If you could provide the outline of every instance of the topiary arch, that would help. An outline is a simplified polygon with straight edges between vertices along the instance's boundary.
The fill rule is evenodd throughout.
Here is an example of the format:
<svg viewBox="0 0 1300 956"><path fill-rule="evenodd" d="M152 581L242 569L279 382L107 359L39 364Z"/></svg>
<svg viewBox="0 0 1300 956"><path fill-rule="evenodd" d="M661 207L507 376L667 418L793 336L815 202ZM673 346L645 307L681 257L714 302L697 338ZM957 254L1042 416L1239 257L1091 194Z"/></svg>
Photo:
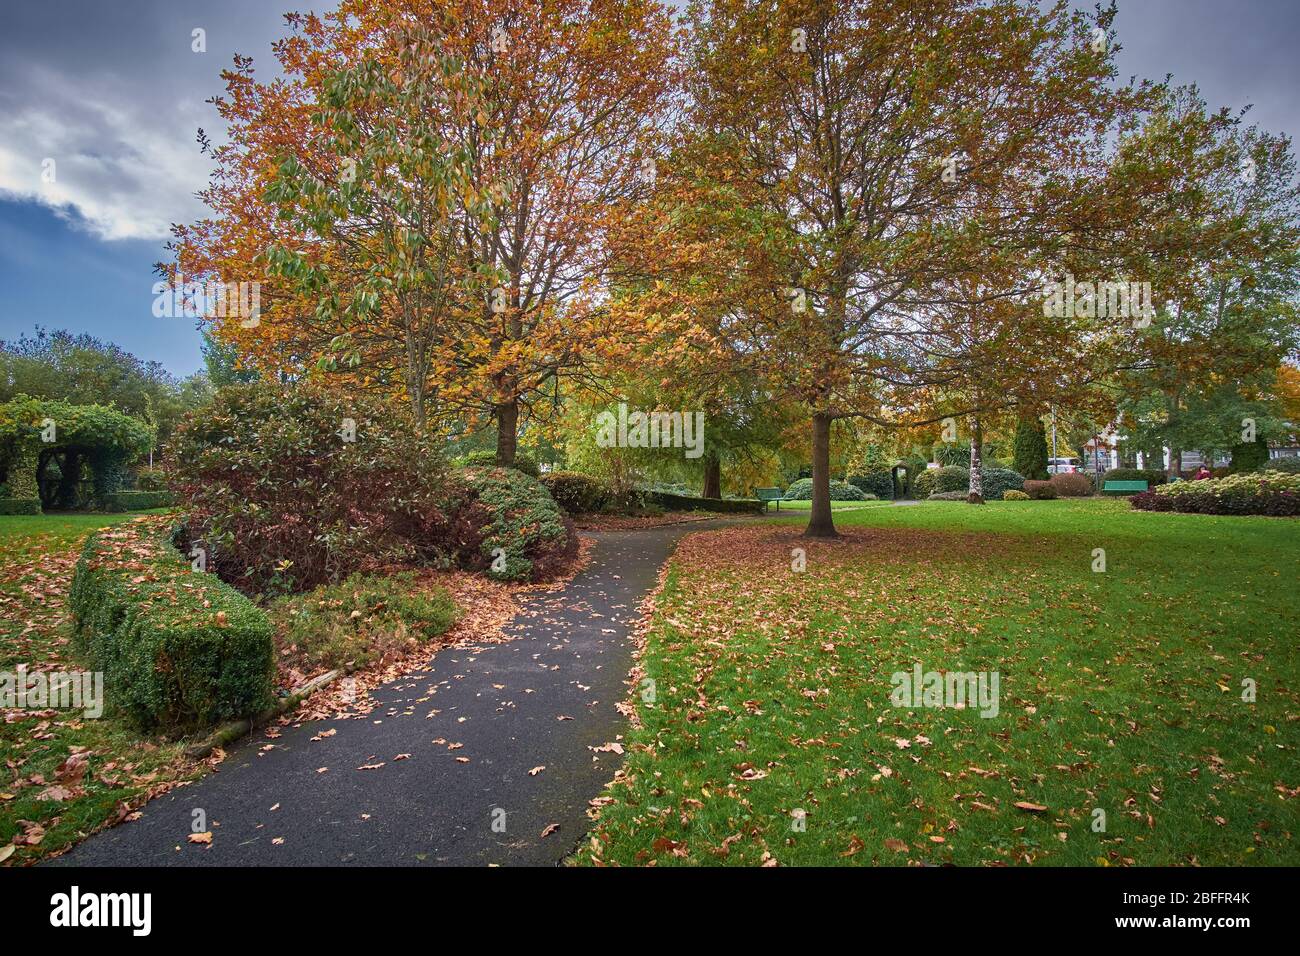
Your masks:
<svg viewBox="0 0 1300 956"><path fill-rule="evenodd" d="M3 496L12 499L40 499L43 508L70 510L95 506L120 486L125 465L149 449L152 433L142 421L103 405L75 405L62 401L36 399L22 395L0 406L0 484L7 486ZM88 472L92 487L89 494L82 492L82 481Z"/></svg>

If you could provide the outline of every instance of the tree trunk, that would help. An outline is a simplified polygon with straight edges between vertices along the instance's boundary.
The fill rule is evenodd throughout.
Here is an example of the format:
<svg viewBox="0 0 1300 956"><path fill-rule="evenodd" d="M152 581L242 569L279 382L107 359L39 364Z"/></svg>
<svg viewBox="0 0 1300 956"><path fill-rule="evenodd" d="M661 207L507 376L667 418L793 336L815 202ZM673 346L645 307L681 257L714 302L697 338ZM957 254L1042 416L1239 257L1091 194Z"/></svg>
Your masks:
<svg viewBox="0 0 1300 956"><path fill-rule="evenodd" d="M708 453L705 458L702 497L720 499L722 495L721 488L721 464L720 459L716 453Z"/></svg>
<svg viewBox="0 0 1300 956"><path fill-rule="evenodd" d="M821 412L813 414L812 467L813 490L810 520L804 536L833 538L839 536L834 527L830 498L829 484L831 416Z"/></svg>
<svg viewBox="0 0 1300 956"><path fill-rule="evenodd" d="M973 419L973 424L971 444L971 461L968 498L967 502L973 504L984 504L982 477L982 425L980 417L976 415Z"/></svg>
<svg viewBox="0 0 1300 956"><path fill-rule="evenodd" d="M498 404L495 409L498 425L496 456L496 464L501 467L511 467L515 464L517 447L518 399L512 399L505 403Z"/></svg>

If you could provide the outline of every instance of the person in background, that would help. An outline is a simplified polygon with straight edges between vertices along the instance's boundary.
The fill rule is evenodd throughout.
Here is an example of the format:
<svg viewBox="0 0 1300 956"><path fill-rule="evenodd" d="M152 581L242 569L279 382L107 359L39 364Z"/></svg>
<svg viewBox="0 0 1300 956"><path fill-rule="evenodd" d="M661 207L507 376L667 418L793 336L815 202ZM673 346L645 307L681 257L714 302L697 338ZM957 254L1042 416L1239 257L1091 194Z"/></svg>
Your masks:
<svg viewBox="0 0 1300 956"><path fill-rule="evenodd" d="M1198 469L1194 476L1194 480L1203 480L1212 478L1212 473L1203 463Z"/></svg>

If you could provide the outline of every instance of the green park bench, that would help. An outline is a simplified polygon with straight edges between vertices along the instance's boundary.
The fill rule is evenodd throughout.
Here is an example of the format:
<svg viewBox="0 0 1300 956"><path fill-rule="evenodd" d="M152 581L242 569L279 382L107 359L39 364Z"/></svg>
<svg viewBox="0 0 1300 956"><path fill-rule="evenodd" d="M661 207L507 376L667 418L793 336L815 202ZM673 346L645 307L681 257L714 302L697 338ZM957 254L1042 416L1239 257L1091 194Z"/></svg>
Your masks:
<svg viewBox="0 0 1300 956"><path fill-rule="evenodd" d="M1148 482L1144 480L1106 480L1103 486L1103 493L1109 493L1122 494L1144 492L1148 490Z"/></svg>
<svg viewBox="0 0 1300 956"><path fill-rule="evenodd" d="M763 503L764 512L766 512L770 503L775 501L777 504L777 511L779 512L780 501L783 499L783 493L780 488L772 487L766 488L754 488L754 497Z"/></svg>

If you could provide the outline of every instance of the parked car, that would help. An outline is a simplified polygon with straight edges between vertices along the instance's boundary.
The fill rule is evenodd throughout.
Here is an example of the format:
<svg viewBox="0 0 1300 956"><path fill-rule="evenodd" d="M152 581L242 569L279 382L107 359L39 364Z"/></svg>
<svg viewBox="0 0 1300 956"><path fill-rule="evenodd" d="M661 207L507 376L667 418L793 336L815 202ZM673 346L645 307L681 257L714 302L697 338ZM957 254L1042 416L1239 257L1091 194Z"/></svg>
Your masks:
<svg viewBox="0 0 1300 956"><path fill-rule="evenodd" d="M1048 470L1050 474L1066 474L1076 472L1080 470L1080 461L1076 458L1049 458Z"/></svg>

